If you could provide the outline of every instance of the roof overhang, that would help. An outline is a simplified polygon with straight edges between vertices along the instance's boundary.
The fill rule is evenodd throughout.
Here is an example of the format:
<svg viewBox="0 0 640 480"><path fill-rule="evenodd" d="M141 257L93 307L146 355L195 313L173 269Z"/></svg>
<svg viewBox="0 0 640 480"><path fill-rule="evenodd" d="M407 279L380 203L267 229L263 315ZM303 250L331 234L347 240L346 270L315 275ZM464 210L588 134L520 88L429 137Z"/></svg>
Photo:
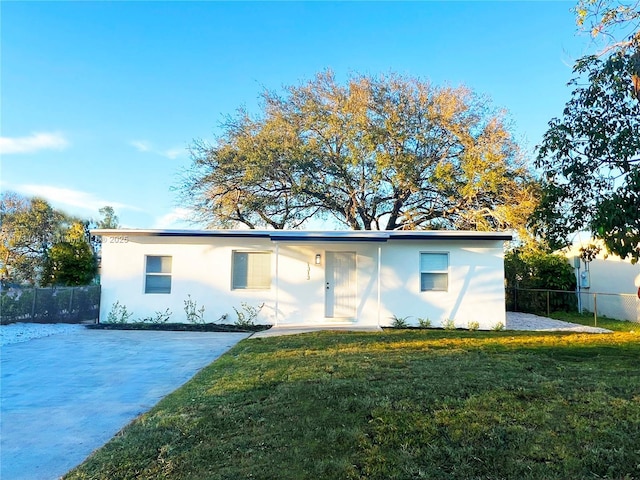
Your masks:
<svg viewBox="0 0 640 480"><path fill-rule="evenodd" d="M392 240L424 241L453 240L512 241L512 234L505 232L492 232L448 230L358 231L343 231L339 230L331 231L283 230L163 230L141 229L95 229L90 232L98 236L141 236L164 237L206 237L229 238L266 238L276 242L385 242Z"/></svg>

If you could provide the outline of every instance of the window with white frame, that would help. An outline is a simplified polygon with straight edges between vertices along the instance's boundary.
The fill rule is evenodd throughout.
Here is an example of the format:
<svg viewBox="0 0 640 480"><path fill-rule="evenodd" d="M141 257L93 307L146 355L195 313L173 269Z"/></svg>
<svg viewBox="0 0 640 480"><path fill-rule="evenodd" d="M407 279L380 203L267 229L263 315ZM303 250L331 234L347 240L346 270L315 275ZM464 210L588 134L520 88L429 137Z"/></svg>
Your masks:
<svg viewBox="0 0 640 480"><path fill-rule="evenodd" d="M171 294L171 282L172 260L172 256L155 256L150 255L146 256L145 277L145 294Z"/></svg>
<svg viewBox="0 0 640 480"><path fill-rule="evenodd" d="M420 287L421 291L448 291L448 277L449 257L449 253L442 253L420 252Z"/></svg>
<svg viewBox="0 0 640 480"><path fill-rule="evenodd" d="M258 252L248 252L234 251L232 261L232 289L269 289L271 286L271 253L262 251Z"/></svg>

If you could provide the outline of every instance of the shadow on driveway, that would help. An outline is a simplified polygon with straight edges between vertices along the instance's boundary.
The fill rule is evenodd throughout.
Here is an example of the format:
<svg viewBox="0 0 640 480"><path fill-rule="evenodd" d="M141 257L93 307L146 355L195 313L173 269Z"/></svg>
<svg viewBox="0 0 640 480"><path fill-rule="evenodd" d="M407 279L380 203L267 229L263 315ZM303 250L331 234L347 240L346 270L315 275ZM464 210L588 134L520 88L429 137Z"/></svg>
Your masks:
<svg viewBox="0 0 640 480"><path fill-rule="evenodd" d="M0 437L0 479L17 480L56 479L80 463L93 451L101 446L132 420L155 405L160 399L186 382L196 373L249 334L242 333L209 333L97 330L81 329L76 334L52 336L4 346L1 354Z"/></svg>

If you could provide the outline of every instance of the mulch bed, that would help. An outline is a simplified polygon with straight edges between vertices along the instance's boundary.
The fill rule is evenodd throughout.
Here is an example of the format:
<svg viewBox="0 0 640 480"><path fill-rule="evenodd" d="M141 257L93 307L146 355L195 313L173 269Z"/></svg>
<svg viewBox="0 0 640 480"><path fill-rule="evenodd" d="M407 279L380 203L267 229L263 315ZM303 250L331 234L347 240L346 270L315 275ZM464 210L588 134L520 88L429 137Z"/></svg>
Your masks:
<svg viewBox="0 0 640 480"><path fill-rule="evenodd" d="M269 329L272 325L263 325L241 326L230 324L216 324L212 323L200 324L166 323L100 323L98 324L86 325L87 328L92 329L115 330L141 330L164 331L179 331L202 332L257 332Z"/></svg>

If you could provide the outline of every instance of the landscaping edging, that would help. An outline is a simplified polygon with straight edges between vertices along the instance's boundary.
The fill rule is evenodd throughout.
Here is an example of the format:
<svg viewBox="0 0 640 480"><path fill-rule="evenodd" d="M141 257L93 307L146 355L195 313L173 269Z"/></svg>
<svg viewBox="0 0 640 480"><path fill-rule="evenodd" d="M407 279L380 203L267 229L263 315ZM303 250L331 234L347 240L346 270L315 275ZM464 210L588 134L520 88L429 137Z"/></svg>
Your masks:
<svg viewBox="0 0 640 480"><path fill-rule="evenodd" d="M232 324L216 324L212 323L202 324L164 323L160 324L152 323L101 323L84 326L89 329L108 330L139 330L162 331L177 331L200 332L236 332L240 333L257 332L269 329L272 325L262 325L240 326Z"/></svg>

